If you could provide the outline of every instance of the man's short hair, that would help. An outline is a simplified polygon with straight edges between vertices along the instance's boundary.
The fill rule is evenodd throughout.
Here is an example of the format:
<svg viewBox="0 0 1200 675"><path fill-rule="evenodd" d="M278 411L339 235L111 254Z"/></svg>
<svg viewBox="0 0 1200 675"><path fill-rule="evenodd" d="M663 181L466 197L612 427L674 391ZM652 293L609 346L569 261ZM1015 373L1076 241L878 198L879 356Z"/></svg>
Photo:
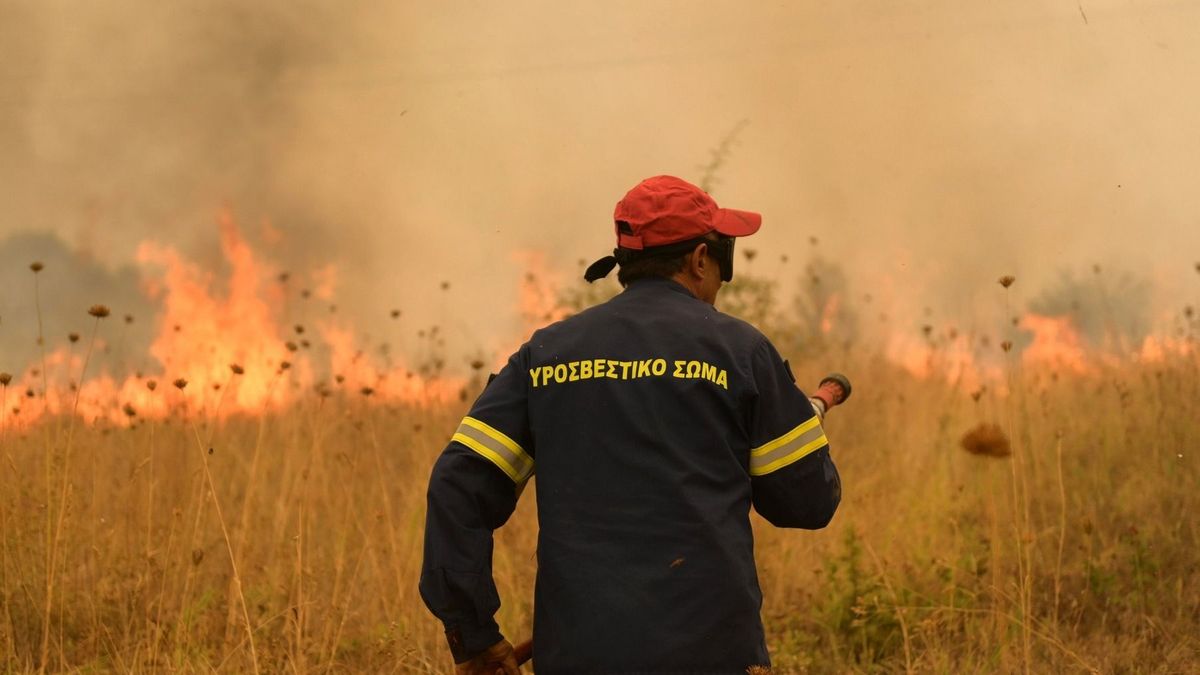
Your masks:
<svg viewBox="0 0 1200 675"><path fill-rule="evenodd" d="M639 257L632 260L628 260L621 264L618 270L618 281L624 287L637 280L648 278L670 278L684 269L687 258L699 243L710 243L710 248L709 256L712 257L711 250L711 244L717 242L719 236L713 233L703 236L703 241L696 241L686 249L677 253Z"/></svg>
<svg viewBox="0 0 1200 675"><path fill-rule="evenodd" d="M684 269L686 260L691 251L685 251L673 255L657 256L649 256L625 262L619 266L617 279L624 288L635 281L647 278L670 278Z"/></svg>

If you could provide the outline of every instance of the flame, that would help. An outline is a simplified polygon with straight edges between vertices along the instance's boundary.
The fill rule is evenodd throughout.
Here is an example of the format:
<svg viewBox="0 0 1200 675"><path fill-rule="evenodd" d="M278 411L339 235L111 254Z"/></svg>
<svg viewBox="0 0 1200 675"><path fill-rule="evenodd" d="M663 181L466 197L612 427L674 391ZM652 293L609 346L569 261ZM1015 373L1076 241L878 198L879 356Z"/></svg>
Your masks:
<svg viewBox="0 0 1200 675"><path fill-rule="evenodd" d="M833 329L834 320L840 308L841 298L840 294L834 293L829 297L822 310L820 321L820 329L822 333L827 335L831 333Z"/></svg>
<svg viewBox="0 0 1200 675"><path fill-rule="evenodd" d="M213 274L187 260L171 247L145 241L137 249L136 259L147 275L144 290L162 303L155 336L148 351L158 366L149 374L117 378L103 371L96 356L104 351L104 323L97 325L98 338L90 350L92 358L85 373L86 346L63 347L47 354L44 363L28 368L5 389L4 417L7 427L26 427L47 416L75 413L86 420L125 424L136 418L161 418L176 412L222 418L237 414L256 415L285 408L313 389L325 394L341 388L374 402L399 402L418 405L439 404L462 396L467 381L461 378L415 372L402 363L381 365L363 354L354 330L333 320L321 321L299 344L290 341L281 314L286 298L285 287L270 282L279 276L271 264L260 259L241 234L231 213L223 210L218 217L221 250L231 270L220 292ZM312 273L317 298L332 299L338 270L329 265ZM335 383L317 379L323 375L340 375Z"/></svg>
<svg viewBox="0 0 1200 675"><path fill-rule="evenodd" d="M1022 363L1027 366L1061 368L1080 374L1092 374L1095 368L1082 339L1069 316L1045 316L1034 313L1027 313L1019 320L1019 327L1023 330L1033 333L1033 341L1021 354Z"/></svg>
<svg viewBox="0 0 1200 675"><path fill-rule="evenodd" d="M892 335L887 341L884 352L889 361L904 368L911 375L919 379L937 378L966 389L976 389L985 383L993 383L1002 381L1002 369L998 363L987 362L975 347L969 335L954 333L953 336L935 343L928 339L922 340L906 335Z"/></svg>
<svg viewBox="0 0 1200 675"><path fill-rule="evenodd" d="M558 290L562 286L560 276L549 268L541 251L517 251L513 256L514 260L523 265L525 270L519 290L518 305L523 324L523 335L526 339L535 330L549 323L561 320L570 314L570 310L560 304L560 296Z"/></svg>
<svg viewBox="0 0 1200 675"><path fill-rule="evenodd" d="M1164 336L1148 335L1135 355L1139 360L1148 363L1160 363L1174 357L1186 357L1192 355L1195 351L1195 343L1190 340L1181 339Z"/></svg>

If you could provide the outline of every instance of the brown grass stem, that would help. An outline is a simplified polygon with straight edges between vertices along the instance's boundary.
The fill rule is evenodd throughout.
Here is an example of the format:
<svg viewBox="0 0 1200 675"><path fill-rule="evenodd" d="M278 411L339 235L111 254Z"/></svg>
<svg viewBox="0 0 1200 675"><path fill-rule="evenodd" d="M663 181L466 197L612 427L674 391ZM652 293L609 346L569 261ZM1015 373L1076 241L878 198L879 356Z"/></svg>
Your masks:
<svg viewBox="0 0 1200 675"><path fill-rule="evenodd" d="M1019 603L1021 615L1028 618L1031 614L1029 574L1030 558L1024 540L1026 533L1030 531L1028 520L1028 510L1020 508L1025 501L1021 486L1023 482L1023 445L1014 432L1014 420L1016 412L1015 400L1016 392L1013 356L1011 350L1005 350L1005 374L1008 389L1006 422L1007 434L1013 445L1013 453L1009 460L1011 475L1014 541L1017 561ZM1028 622L1022 622L1022 667L1026 675L1031 672L1032 660L1032 642L1028 627ZM1004 284L1005 317L1012 316L1010 293L1011 279L1008 284Z"/></svg>
<svg viewBox="0 0 1200 675"><path fill-rule="evenodd" d="M209 493L212 497L214 508L226 547L230 562L233 581L235 585L250 648L254 673L258 675L259 669L257 653L253 633L253 625L250 620L241 577L239 573L236 559L226 523L221 510L219 497L216 490L204 445L193 420L191 426L197 449L200 454Z"/></svg>
<svg viewBox="0 0 1200 675"><path fill-rule="evenodd" d="M900 598L891 582L884 565L868 538L862 538L864 547L870 556L885 587L892 599L893 607L896 611L896 616L901 629L905 662L905 672L910 674L914 672L913 658L909 628L905 615L906 611L901 605Z"/></svg>
<svg viewBox="0 0 1200 675"><path fill-rule="evenodd" d="M63 524L66 516L70 479L70 463L73 446L78 406L87 369L98 332L98 328L101 317L97 316L94 322L92 334L81 370L79 382L74 394L63 457L62 475L56 523L50 544L46 574L46 588L42 642L40 650L40 672L44 672L49 656L49 643L51 612L58 554Z"/></svg>
<svg viewBox="0 0 1200 675"><path fill-rule="evenodd" d="M1062 453L1062 431L1057 434L1055 446L1056 450L1057 472L1057 480L1059 491L1060 512L1059 517L1059 536L1055 568L1054 587L1053 624L1057 627L1058 623L1062 585L1062 570L1067 524L1067 508Z"/></svg>
<svg viewBox="0 0 1200 675"><path fill-rule="evenodd" d="M254 495L254 489L258 482L258 474L261 450L268 420L268 415L260 415L258 421L258 427L245 492L243 496L241 512L237 527L236 539L230 554L236 557L240 557L244 547L248 530ZM268 386L267 401L272 398L276 386L282 375L283 371L276 371ZM223 390L227 390L235 376L231 376ZM235 590L231 587L229 591L231 599ZM233 637L227 633L226 643ZM234 603L230 602L230 611L233 611ZM210 434L210 449L212 435Z"/></svg>

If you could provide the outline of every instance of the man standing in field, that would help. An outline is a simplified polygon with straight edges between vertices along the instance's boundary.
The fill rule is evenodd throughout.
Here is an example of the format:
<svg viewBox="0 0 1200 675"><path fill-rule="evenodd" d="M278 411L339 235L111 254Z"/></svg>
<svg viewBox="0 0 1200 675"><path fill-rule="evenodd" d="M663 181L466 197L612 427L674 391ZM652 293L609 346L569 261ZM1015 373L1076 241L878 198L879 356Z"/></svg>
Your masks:
<svg viewBox="0 0 1200 675"><path fill-rule="evenodd" d="M605 276L617 265L624 292L610 301L533 333L476 401L434 467L429 486L424 565L419 588L428 607L444 624L458 673L519 673L511 647L492 618L500 603L491 572L493 531L507 521L525 484L536 470L539 529L533 655L539 673L739 673L770 664L759 613L761 605L749 515L751 506L776 527L818 529L828 524L840 500L840 484L817 413L838 401L810 401L796 386L790 370L771 343L753 326L719 312L712 306L722 283L732 279L734 238L754 234L762 223L760 214L721 208L702 190L677 178L660 175L637 184L615 207L617 250L588 268L588 281Z"/></svg>

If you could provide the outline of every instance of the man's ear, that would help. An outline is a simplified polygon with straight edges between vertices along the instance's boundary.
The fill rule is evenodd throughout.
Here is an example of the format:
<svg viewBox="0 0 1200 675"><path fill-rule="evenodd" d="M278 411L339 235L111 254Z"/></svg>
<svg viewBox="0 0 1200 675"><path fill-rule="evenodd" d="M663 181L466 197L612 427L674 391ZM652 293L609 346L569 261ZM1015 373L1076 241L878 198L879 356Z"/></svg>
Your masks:
<svg viewBox="0 0 1200 675"><path fill-rule="evenodd" d="M699 279L703 279L706 265L710 264L707 254L707 243L702 243L693 249L688 259L688 264L689 272L695 277Z"/></svg>

